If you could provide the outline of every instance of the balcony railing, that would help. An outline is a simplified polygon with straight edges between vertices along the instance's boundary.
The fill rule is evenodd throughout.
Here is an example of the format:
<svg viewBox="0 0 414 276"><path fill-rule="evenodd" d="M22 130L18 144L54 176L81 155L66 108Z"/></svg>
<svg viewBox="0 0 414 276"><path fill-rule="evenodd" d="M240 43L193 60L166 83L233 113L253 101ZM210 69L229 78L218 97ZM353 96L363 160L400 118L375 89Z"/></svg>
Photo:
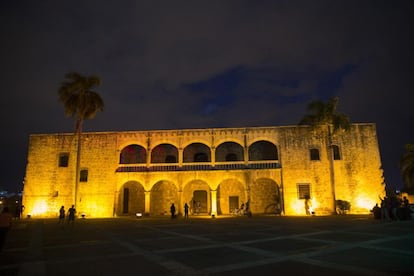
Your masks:
<svg viewBox="0 0 414 276"><path fill-rule="evenodd" d="M223 170L244 170L253 169L257 170L262 169L281 169L281 164L277 161L253 161L246 163L244 161L238 162L216 162L214 166L209 162L201 163L183 163L180 167L178 163L163 163L151 164L149 167L145 164L124 164L119 166L116 170L116 172L147 172L170 171L200 171Z"/></svg>

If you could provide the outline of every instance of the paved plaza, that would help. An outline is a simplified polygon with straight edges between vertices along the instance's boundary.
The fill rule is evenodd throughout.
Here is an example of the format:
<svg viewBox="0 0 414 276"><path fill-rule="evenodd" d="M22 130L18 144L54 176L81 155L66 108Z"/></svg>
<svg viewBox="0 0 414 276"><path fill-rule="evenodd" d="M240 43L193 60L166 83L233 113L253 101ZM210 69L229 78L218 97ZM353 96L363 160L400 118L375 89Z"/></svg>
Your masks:
<svg viewBox="0 0 414 276"><path fill-rule="evenodd" d="M172 220L166 217L93 219L77 219L74 225L59 224L57 219L23 219L15 222L3 250L0 254L0 275L154 275L276 275L287 272L291 275L414 275L414 221L382 222L369 216L345 216L290 217L282 216L225 217L212 218L207 216L190 217L187 221L181 218Z"/></svg>

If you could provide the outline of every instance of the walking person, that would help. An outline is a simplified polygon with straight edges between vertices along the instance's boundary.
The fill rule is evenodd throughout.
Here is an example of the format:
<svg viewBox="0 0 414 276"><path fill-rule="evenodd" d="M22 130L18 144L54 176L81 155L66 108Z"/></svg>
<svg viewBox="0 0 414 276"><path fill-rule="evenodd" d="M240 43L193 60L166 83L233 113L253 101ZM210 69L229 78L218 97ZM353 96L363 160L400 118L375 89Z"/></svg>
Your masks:
<svg viewBox="0 0 414 276"><path fill-rule="evenodd" d="M12 216L9 211L9 209L6 205L0 214L0 252L1 252L5 243L6 238L9 231L11 227L12 223Z"/></svg>
<svg viewBox="0 0 414 276"><path fill-rule="evenodd" d="M75 207L74 206L73 204L71 208L69 208L68 213L68 223L70 223L74 224L75 217L76 211Z"/></svg>
<svg viewBox="0 0 414 276"><path fill-rule="evenodd" d="M59 211L59 223L63 223L65 218L65 211L64 206L61 206L60 210Z"/></svg>
<svg viewBox="0 0 414 276"><path fill-rule="evenodd" d="M189 207L190 206L186 203L185 202L184 209L184 218L187 219L188 219Z"/></svg>

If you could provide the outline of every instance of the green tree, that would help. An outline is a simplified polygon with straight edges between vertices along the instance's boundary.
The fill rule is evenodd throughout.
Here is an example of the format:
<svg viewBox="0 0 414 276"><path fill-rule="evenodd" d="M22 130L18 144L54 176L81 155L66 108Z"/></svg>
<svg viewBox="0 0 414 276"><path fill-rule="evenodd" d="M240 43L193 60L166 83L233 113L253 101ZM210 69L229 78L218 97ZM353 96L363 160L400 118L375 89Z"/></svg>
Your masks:
<svg viewBox="0 0 414 276"><path fill-rule="evenodd" d="M401 174L405 185L404 186L404 190L410 193L414 193L414 143L410 144L405 145L406 152L402 155L400 162Z"/></svg>
<svg viewBox="0 0 414 276"><path fill-rule="evenodd" d="M337 112L337 107L339 99L338 97L333 97L326 102L318 101L314 101L308 104L307 108L309 113L303 117L299 124L304 125L309 125L314 130L322 129L323 127L327 128L327 145L326 145L328 154L330 169L330 178L333 201L333 209L335 213L337 209L335 187L335 182L333 160L332 139L334 134L341 130L344 131L349 131L351 124L349 118L344 114Z"/></svg>
<svg viewBox="0 0 414 276"><path fill-rule="evenodd" d="M98 111L103 111L104 103L100 95L91 89L93 89L101 84L100 77L94 76L83 76L75 72L70 72L65 75L66 80L61 85L58 91L59 101L63 103L66 116L75 118L75 134L77 137L77 147L76 168L74 200L75 207L77 203L80 168L81 144L81 137L83 124L84 120L93 118Z"/></svg>

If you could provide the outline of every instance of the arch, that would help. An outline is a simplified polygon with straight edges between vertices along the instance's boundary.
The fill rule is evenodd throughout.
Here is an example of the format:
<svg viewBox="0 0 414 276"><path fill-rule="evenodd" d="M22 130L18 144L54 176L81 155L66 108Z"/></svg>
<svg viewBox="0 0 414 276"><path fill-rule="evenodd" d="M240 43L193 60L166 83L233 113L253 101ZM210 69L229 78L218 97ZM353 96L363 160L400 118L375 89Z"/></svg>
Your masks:
<svg viewBox="0 0 414 276"><path fill-rule="evenodd" d="M216 160L217 162L240 161L244 161L243 147L239 144L234 142L225 142L221 144L216 148L216 154L215 152Z"/></svg>
<svg viewBox="0 0 414 276"><path fill-rule="evenodd" d="M132 144L125 147L121 150L119 163L122 164L129 164L146 163L146 149L143 147L139 145L136 144Z"/></svg>
<svg viewBox="0 0 414 276"><path fill-rule="evenodd" d="M150 213L153 215L170 215L170 207L173 202L177 211L180 210L179 207L178 191L176 186L171 181L162 180L156 183L155 183L151 190L150 209Z"/></svg>
<svg viewBox="0 0 414 276"><path fill-rule="evenodd" d="M186 184L183 189L182 200L183 198L183 204L187 202L190 207L190 213L192 214L196 213L196 208L197 203L201 203L198 212L201 213L211 213L211 200L210 189L209 185L205 182L201 180L193 180Z"/></svg>
<svg viewBox="0 0 414 276"><path fill-rule="evenodd" d="M241 204L246 202L247 200L246 188L242 183L235 179L226 179L219 184L217 191L217 210L218 214L229 214L236 208L240 207Z"/></svg>
<svg viewBox="0 0 414 276"><path fill-rule="evenodd" d="M250 197L251 199L250 206L253 213L280 213L282 206L280 191L278 184L272 179L266 178L260 178L250 184Z"/></svg>
<svg viewBox="0 0 414 276"><path fill-rule="evenodd" d="M134 215L139 212L144 214L145 208L145 191L143 185L138 182L134 181L128 181L120 187L118 194L118 198L117 205L115 209L115 213L119 216L126 215Z"/></svg>
<svg viewBox="0 0 414 276"><path fill-rule="evenodd" d="M278 150L276 145L268 141L262 140L261 141L257 141L250 145L248 150L249 154L249 161L273 160L278 160Z"/></svg>
<svg viewBox="0 0 414 276"><path fill-rule="evenodd" d="M169 144L160 144L156 146L156 147L152 149L151 154L151 163L177 163L178 157L178 152L177 148L173 145Z"/></svg>
<svg viewBox="0 0 414 276"><path fill-rule="evenodd" d="M192 143L184 148L183 153L183 162L210 162L211 160L211 152L210 148L206 145L202 143Z"/></svg>

